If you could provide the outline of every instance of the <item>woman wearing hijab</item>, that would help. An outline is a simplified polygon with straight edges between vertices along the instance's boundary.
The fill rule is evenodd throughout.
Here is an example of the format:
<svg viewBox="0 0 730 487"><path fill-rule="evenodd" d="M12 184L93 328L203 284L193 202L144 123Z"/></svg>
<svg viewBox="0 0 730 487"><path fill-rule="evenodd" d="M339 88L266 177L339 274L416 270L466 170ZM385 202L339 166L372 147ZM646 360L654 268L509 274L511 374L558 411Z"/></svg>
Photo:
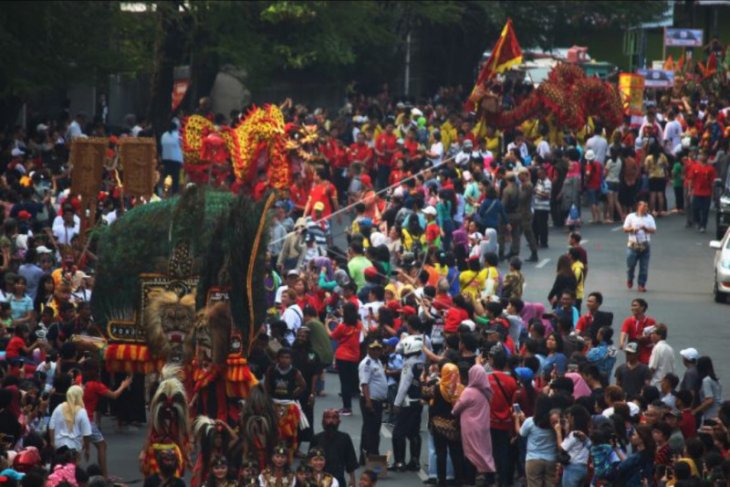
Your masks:
<svg viewBox="0 0 730 487"><path fill-rule="evenodd" d="M459 367L452 363L445 363L441 368L439 377L433 388L429 405L429 429L432 434L436 456L437 486L446 486L447 468L447 462L450 455L453 466L455 485L462 485L463 475L464 452L459 431L459 421L452 413L452 409L464 390L464 386L460 383Z"/></svg>
<svg viewBox="0 0 730 487"><path fill-rule="evenodd" d="M467 386L461 394L452 409L452 414L459 417L462 443L465 458L464 467L464 484L475 485L476 472L490 474L496 471L492 451L490 428L490 402L492 395L492 391L487 374L482 365L476 364L469 369Z"/></svg>
<svg viewBox="0 0 730 487"><path fill-rule="evenodd" d="M49 433L52 447L56 450L64 446L79 452L83 451L86 460L89 456L89 446L91 434L91 426L83 400L83 390L80 386L74 385L69 388L66 394L66 401L62 403L53 411L49 425Z"/></svg>

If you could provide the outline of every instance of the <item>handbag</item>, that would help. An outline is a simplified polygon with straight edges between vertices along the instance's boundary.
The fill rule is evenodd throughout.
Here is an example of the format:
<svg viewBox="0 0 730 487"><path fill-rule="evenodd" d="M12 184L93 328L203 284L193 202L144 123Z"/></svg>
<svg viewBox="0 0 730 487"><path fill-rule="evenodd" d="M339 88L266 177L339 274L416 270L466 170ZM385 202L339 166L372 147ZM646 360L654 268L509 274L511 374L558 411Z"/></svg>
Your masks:
<svg viewBox="0 0 730 487"><path fill-rule="evenodd" d="M571 460L570 454L564 450L563 449L559 449L557 455L557 461L562 465L569 465Z"/></svg>
<svg viewBox="0 0 730 487"><path fill-rule="evenodd" d="M448 418L437 416L431 418L431 423L433 432L452 442L458 441L460 437L459 424L455 418Z"/></svg>
<svg viewBox="0 0 730 487"><path fill-rule="evenodd" d="M647 250L648 244L649 243L645 242L630 241L628 244L629 248L637 252L643 252Z"/></svg>

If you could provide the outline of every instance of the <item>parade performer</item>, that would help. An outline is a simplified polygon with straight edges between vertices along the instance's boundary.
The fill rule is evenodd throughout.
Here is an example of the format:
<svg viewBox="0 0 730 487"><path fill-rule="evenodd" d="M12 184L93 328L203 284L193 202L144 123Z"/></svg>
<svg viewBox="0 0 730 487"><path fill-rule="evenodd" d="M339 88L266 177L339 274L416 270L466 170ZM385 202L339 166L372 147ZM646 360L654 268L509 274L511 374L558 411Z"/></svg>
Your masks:
<svg viewBox="0 0 730 487"><path fill-rule="evenodd" d="M157 453L163 451L173 451L177 458L177 466L176 477L183 477L186 465L190 463L187 454L190 448L189 431L189 414L186 395L183 385L179 378L181 370L178 366L166 365L162 371L162 379L152 399L150 407L151 417L149 432L144 446L140 454L141 471L147 477L161 472Z"/></svg>
<svg viewBox="0 0 730 487"><path fill-rule="evenodd" d="M220 460L222 456L224 460L228 460L228 456L232 446L237 442L237 435L224 421L218 420L213 420L206 416L199 416L195 421L193 425L193 434L195 439L199 446L199 453L193 470L193 474L191 480L191 486L196 487L202 484L214 471L216 459ZM228 462L225 463L226 467L228 467Z"/></svg>
<svg viewBox="0 0 730 487"><path fill-rule="evenodd" d="M262 487L293 487L295 483L295 476L290 470L290 464L287 445L281 444L275 448L271 457L271 461L269 466L263 470L259 477L259 482Z"/></svg>
<svg viewBox="0 0 730 487"><path fill-rule="evenodd" d="M306 384L301 372L292 365L291 350L287 348L283 348L278 351L276 364L267 370L265 383L269 393L273 400L277 419L279 438L288 445L290 452L289 461L293 460L293 456L298 447L298 432L300 425L304 429L308 427L308 422L297 399L301 396L306 388Z"/></svg>
<svg viewBox="0 0 730 487"><path fill-rule="evenodd" d="M309 451L307 457L309 465L312 469L313 473L313 479L318 487L339 487L339 483L335 477L323 470L326 464L326 459L324 450L320 448L316 447Z"/></svg>
<svg viewBox="0 0 730 487"><path fill-rule="evenodd" d="M224 455L216 455L212 457L210 464L210 473L206 478L206 482L202 485L205 487L236 487L237 483L230 478L229 471L229 463L227 459Z"/></svg>
<svg viewBox="0 0 730 487"><path fill-rule="evenodd" d="M265 466L267 461L271 457L277 438L277 419L271 399L262 385L258 385L252 388L243 408L241 419L239 439L241 446L241 457L255 459L258 463L259 470Z"/></svg>

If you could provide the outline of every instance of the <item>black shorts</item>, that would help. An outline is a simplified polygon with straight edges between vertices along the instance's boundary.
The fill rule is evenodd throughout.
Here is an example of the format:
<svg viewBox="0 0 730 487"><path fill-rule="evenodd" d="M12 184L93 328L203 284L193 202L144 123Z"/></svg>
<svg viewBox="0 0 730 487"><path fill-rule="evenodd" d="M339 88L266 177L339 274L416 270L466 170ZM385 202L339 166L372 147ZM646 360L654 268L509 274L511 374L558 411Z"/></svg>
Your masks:
<svg viewBox="0 0 730 487"><path fill-rule="evenodd" d="M649 192L664 192L666 187L666 178L649 178Z"/></svg>

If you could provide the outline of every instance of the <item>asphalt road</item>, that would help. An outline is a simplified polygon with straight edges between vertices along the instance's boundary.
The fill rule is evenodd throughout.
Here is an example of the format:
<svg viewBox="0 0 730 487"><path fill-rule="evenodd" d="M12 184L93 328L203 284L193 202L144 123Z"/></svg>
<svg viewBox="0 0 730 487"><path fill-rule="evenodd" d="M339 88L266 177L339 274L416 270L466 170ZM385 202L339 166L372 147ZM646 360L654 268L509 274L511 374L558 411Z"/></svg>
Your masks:
<svg viewBox="0 0 730 487"><path fill-rule="evenodd" d="M707 246L715 231L712 224L705 235L684 228L684 217L675 215L657 220L658 233L653 237L652 252L647 293L641 294L626 288L625 261L626 238L619 225L585 225L582 230L584 245L588 252L589 270L586 286L586 294L597 289L605 295L603 309L613 311L615 316L614 328L617 336L622 320L629 315L630 300L639 295L649 302L648 314L669 326L668 343L674 348L680 377L683 370L678 353L682 348L692 346L713 358L716 371L726 391L730 391L730 355L723 353L730 349L730 334L725 331L730 323L730 304L716 304L712 298L713 251ZM111 418L104 418L103 426L109 447L109 463L110 473L127 481L141 479L136 459L144 437L144 431L121 434L114 432L115 424ZM557 257L568 249L566 232L551 228L549 248L540 251L540 261L536 264L524 264L527 285L525 295L527 301L544 301L552 284ZM318 399L315 418L320 418L322 409L341 406L338 396L339 382L336 375L328 374L326 378L326 397ZM351 435L356 448L359 444L361 419L359 408L355 403L354 415L342 420L341 429ZM421 478L415 473L391 474L383 483L401 487L421 485ZM382 429L381 453L392 449L389 429ZM425 427L421 464L426 465ZM523 240L522 257L527 258L529 252ZM320 420L316 419L316 428L320 429ZM335 233L342 228L335 224Z"/></svg>

